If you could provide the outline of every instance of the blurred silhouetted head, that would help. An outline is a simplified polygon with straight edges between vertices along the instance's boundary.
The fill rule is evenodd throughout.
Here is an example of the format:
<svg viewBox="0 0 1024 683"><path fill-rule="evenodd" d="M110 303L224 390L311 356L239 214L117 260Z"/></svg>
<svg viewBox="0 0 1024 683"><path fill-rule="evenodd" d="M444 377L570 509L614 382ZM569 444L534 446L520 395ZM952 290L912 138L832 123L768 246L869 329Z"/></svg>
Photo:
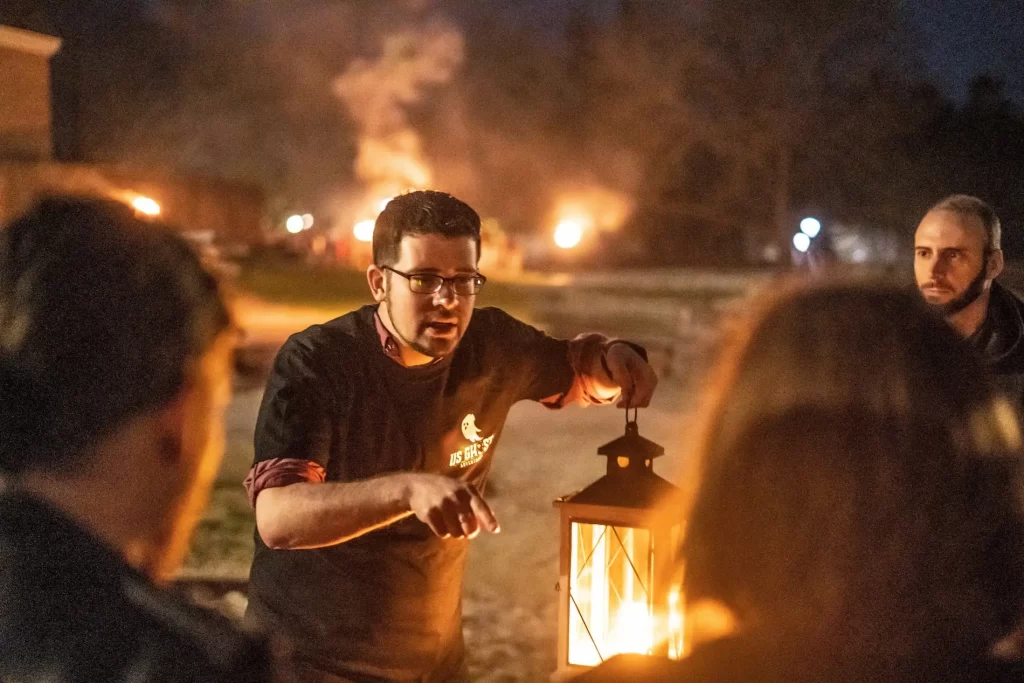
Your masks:
<svg viewBox="0 0 1024 683"><path fill-rule="evenodd" d="M946 648L940 656L979 655L1009 631L1021 613L1023 581L1020 434L1015 412L991 387L981 365L954 331L913 293L859 284L832 284L793 290L760 306L739 326L719 365L694 457L700 462L699 482L684 543L686 600L714 600L728 607L742 627L779 634L778 638L830 644L831 657L868 655L876 661L910 661Z"/></svg>
<svg viewBox="0 0 1024 683"><path fill-rule="evenodd" d="M190 372L219 335L229 327L229 319L215 279L204 270L186 242L169 232L138 220L125 205L99 200L54 198L44 200L0 232L0 434L0 469L12 474L28 469L62 470L76 467L84 448L134 417L171 401L184 389Z"/></svg>

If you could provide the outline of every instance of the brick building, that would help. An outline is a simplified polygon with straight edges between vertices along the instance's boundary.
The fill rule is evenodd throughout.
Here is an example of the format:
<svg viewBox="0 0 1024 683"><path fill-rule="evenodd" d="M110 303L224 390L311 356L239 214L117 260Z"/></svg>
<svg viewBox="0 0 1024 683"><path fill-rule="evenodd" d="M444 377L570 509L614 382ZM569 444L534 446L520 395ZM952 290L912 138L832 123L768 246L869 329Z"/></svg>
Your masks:
<svg viewBox="0 0 1024 683"><path fill-rule="evenodd" d="M11 27L0 25L0 158L7 160L34 161L46 161L52 157L50 84L49 59L59 50L61 41L53 37Z"/></svg>
<svg viewBox="0 0 1024 683"><path fill-rule="evenodd" d="M106 197L129 203L141 197L151 198L160 208L161 219L187 231L209 233L219 241L230 243L252 243L260 239L266 226L264 194L260 188L213 178L197 177L162 169L149 169L67 162L53 158L50 58L61 48L60 38L0 24L0 226L22 212L41 194L60 192Z"/></svg>

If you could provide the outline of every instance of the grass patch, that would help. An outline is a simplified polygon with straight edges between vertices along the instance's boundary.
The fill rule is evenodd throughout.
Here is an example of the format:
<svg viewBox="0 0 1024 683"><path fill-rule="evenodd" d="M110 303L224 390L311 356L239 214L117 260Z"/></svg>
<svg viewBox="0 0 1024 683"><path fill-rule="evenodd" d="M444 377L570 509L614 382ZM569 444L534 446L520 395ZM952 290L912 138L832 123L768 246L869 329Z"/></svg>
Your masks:
<svg viewBox="0 0 1024 683"><path fill-rule="evenodd" d="M234 283L241 290L269 302L300 306L333 308L342 307L357 307L367 301L369 297L365 274L351 269L308 264L295 260L253 259L239 263L241 268Z"/></svg>
<svg viewBox="0 0 1024 683"><path fill-rule="evenodd" d="M237 577L247 575L254 550L253 532L255 525L255 518L244 490L237 482L218 482L211 493L211 499L205 515L198 525L183 573Z"/></svg>

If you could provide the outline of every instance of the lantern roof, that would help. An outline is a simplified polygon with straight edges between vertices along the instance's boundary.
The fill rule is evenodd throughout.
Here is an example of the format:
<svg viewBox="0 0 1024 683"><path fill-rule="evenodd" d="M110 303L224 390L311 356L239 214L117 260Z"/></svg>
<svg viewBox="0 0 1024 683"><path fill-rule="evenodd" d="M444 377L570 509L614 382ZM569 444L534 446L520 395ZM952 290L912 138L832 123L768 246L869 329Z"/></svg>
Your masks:
<svg viewBox="0 0 1024 683"><path fill-rule="evenodd" d="M664 448L658 444L639 435L637 423L633 421L627 423L624 435L598 448L598 454L616 458L621 457L632 459L648 460L664 455Z"/></svg>
<svg viewBox="0 0 1024 683"><path fill-rule="evenodd" d="M652 465L653 459L664 454L664 447L639 435L637 424L633 421L627 423L624 435L600 447L597 454L608 457L607 474L580 491L556 499L555 504L579 504L646 509L651 508L680 491L676 486L654 473Z"/></svg>
<svg viewBox="0 0 1024 683"><path fill-rule="evenodd" d="M645 509L649 509L679 493L681 489L649 470L642 470L623 476L607 474L583 489L556 499L555 504L578 504Z"/></svg>

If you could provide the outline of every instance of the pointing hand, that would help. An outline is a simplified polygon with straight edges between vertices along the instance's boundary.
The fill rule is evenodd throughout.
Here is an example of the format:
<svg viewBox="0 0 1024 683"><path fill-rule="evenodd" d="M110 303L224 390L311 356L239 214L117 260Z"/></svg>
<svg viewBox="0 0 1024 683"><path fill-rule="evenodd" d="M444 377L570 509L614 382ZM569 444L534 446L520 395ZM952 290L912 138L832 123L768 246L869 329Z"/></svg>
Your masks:
<svg viewBox="0 0 1024 683"><path fill-rule="evenodd" d="M482 530L492 533L499 533L500 526L492 510L473 484L440 475L423 473L410 475L408 499L410 509L419 520L428 525L435 534L442 538L473 538Z"/></svg>

